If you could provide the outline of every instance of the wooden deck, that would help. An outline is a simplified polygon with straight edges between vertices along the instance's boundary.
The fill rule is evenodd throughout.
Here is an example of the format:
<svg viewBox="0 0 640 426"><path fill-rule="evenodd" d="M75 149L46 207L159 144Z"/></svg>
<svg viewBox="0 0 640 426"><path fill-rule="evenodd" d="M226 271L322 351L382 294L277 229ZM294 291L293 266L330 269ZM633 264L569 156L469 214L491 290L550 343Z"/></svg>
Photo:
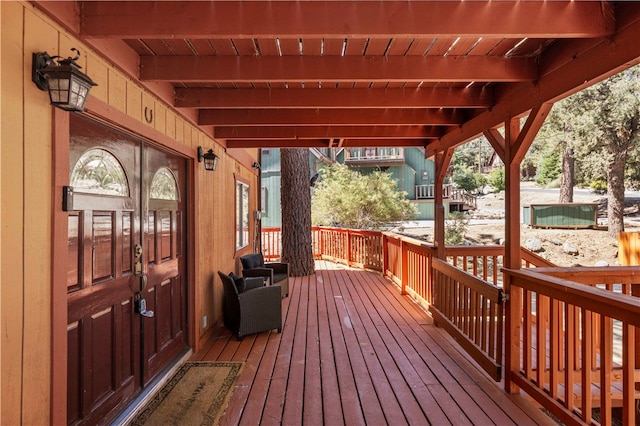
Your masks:
<svg viewBox="0 0 640 426"><path fill-rule="evenodd" d="M400 295L398 289L380 275L326 262L318 262L315 276L291 279L290 297L283 299L284 327L282 333L267 332L245 337L240 343L225 329L218 325L214 338L192 359L211 361L244 361L245 365L220 423L226 425L243 424L374 425L393 424L434 425L493 424L555 424L537 408L522 397L507 394L461 354L444 331L434 326L432 318L408 298Z"/></svg>

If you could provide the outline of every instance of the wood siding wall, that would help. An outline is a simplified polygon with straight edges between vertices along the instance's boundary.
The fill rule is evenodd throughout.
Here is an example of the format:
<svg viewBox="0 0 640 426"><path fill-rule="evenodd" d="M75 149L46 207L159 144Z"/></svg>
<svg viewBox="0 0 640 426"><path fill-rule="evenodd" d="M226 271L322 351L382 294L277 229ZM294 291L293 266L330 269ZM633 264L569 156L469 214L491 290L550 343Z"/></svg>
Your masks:
<svg viewBox="0 0 640 426"><path fill-rule="evenodd" d="M196 189L190 194L193 218L186 219L194 241L188 245L191 258L189 270L191 344L197 348L214 322L221 317L222 287L214 272L238 270L237 256L232 230L235 226L235 178L250 183L250 211L256 210L259 187L256 174L250 165L258 158L257 151L226 150L167 105L75 38L27 2L0 2L2 56L1 69L0 187L1 211L0 312L2 316L1 367L1 424L49 424L64 421L64 407L55 407L67 399L57 394L66 383L66 357L53 349L66 351L66 344L55 340L66 335L66 329L58 330L54 318L66 319L66 289L54 289L53 271L60 266L54 265L54 246L62 247L53 241L54 223L59 224L54 182L57 161L52 154L66 150L56 149L60 132L54 127L54 113L46 93L38 90L31 80L32 53L46 51L51 55L72 56L71 47L77 48L83 53L78 64L98 85L91 92L87 113L109 121L183 155L191 162L189 179ZM197 146L212 148L221 157L216 172L207 172L195 159ZM208 329L202 329L202 315L208 316ZM251 251L251 244L244 251Z"/></svg>

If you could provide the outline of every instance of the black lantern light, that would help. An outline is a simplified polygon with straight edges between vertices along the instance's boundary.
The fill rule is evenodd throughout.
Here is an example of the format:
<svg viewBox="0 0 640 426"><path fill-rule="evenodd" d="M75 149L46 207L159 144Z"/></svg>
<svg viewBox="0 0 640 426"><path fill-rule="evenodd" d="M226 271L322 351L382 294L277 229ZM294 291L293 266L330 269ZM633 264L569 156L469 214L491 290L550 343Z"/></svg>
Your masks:
<svg viewBox="0 0 640 426"><path fill-rule="evenodd" d="M210 171L214 171L217 165L218 157L211 148L206 153L200 145L197 150L198 162L204 161L205 170Z"/></svg>
<svg viewBox="0 0 640 426"><path fill-rule="evenodd" d="M84 106L91 87L97 85L87 75L80 71L80 67L76 62L80 55L80 51L72 47L71 51L76 51L76 56L73 58L62 59L58 56L52 57L45 52L33 53L32 58L32 80L40 90L48 90L51 102L51 105L69 111L80 111L84 110Z"/></svg>

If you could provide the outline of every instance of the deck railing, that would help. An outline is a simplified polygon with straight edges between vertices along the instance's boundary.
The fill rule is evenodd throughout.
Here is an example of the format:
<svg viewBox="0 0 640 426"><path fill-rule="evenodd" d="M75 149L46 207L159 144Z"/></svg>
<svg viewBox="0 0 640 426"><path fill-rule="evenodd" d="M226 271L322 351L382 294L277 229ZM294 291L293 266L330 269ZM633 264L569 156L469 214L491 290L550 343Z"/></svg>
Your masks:
<svg viewBox="0 0 640 426"><path fill-rule="evenodd" d="M412 238L394 234L336 228L314 228L314 246L318 257L378 271L397 284L400 290L432 313L437 325L446 329L459 343L494 379L500 380L503 373L510 392L520 388L564 422L570 424L593 423L612 424L614 407L621 411L623 424L637 424L636 402L640 399L640 333L636 330L640 325L640 267L558 268L530 251L521 249L522 270L503 270L504 246L451 246L445 248L445 259L437 259L434 245Z"/></svg>
<svg viewBox="0 0 640 426"><path fill-rule="evenodd" d="M332 261L345 263L348 265L376 271L382 271L382 236L381 232L338 228L318 227L318 236L319 239L318 244L321 257Z"/></svg>
<svg viewBox="0 0 640 426"><path fill-rule="evenodd" d="M414 195L416 200L427 199L431 199L435 198L435 184L420 184L415 186L415 191ZM442 186L443 192L443 198L449 198L453 187L451 184L446 184Z"/></svg>
<svg viewBox="0 0 640 426"><path fill-rule="evenodd" d="M637 335L640 324L640 301L632 294L638 294L640 279L639 268L622 267L606 268L541 268L534 270L504 270L506 287L510 296L510 311L506 320L507 336L506 347L511 348L508 372L510 382L521 388L565 423L578 423L578 418L585 423L613 424L613 407L620 407L622 424L636 425L636 401L640 399L638 362L640 358Z"/></svg>
<svg viewBox="0 0 640 426"><path fill-rule="evenodd" d="M473 208L477 208L477 197L473 195L469 194L465 191L460 189L456 189L451 191L450 198L454 201L460 201L469 206Z"/></svg>
<svg viewBox="0 0 640 426"><path fill-rule="evenodd" d="M503 292L501 288L475 276L435 257L432 261L433 271L433 300L430 309L437 325L444 327L476 361L497 381L501 380L503 359Z"/></svg>

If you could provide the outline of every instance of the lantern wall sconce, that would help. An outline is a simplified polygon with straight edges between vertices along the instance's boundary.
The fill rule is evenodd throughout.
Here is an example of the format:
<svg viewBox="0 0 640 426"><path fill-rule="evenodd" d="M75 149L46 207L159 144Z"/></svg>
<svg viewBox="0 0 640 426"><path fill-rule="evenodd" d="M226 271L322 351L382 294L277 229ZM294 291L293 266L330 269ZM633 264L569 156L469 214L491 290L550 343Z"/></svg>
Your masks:
<svg viewBox="0 0 640 426"><path fill-rule="evenodd" d="M204 162L205 170L210 171L215 171L217 165L218 157L211 148L206 152L204 152L203 148L200 146L197 148L198 162Z"/></svg>
<svg viewBox="0 0 640 426"><path fill-rule="evenodd" d="M76 56L72 58L63 59L57 55L52 57L45 52L32 53L32 80L40 90L48 90L50 98L51 105L67 111L83 111L90 89L97 84L90 79L87 75L80 71L81 66L76 63L80 56L80 52L76 49L72 47L71 51L76 51Z"/></svg>

